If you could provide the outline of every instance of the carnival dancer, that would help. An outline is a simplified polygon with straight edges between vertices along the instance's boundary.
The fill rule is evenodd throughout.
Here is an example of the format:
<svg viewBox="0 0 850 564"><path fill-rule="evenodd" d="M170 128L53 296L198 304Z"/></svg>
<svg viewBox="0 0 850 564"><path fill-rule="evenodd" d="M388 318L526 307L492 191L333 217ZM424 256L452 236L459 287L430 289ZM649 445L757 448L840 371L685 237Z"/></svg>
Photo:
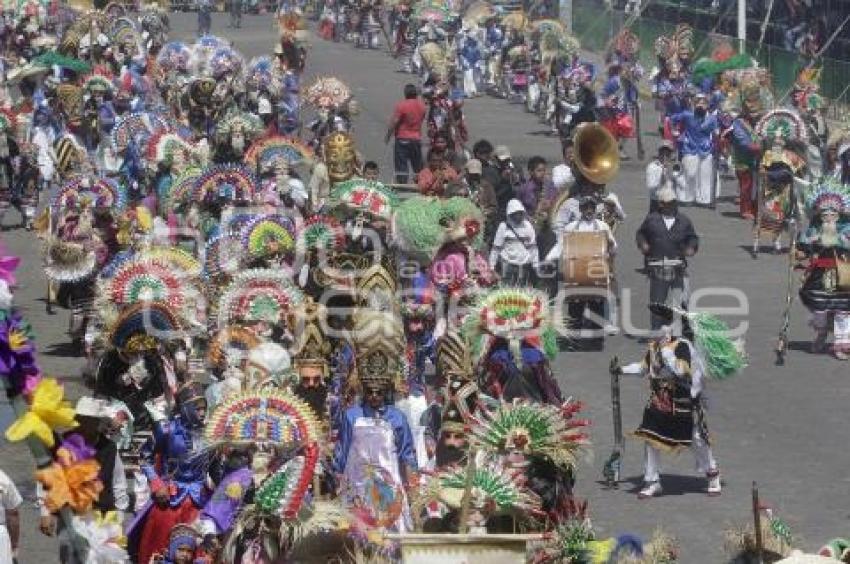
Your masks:
<svg viewBox="0 0 850 564"><path fill-rule="evenodd" d="M660 479L662 450L674 453L689 447L694 453L697 470L708 478L706 493L710 496L720 495L722 488L719 467L712 453L704 406L704 377L726 378L744 365L742 353L723 331L718 329L719 320L711 318L710 330L713 347L709 349L699 346L704 335L700 332L705 318L695 316L693 326L695 334L693 342L675 334L672 328L674 309L662 304L652 304L653 315L662 320L662 336L651 341L642 361L621 367L616 356L612 359L610 369L614 374L635 375L650 378L650 398L644 410L642 422L634 433L635 437L645 442L644 475L644 486L638 494L638 499L647 499L662 494ZM677 308L676 313L685 313Z"/></svg>
<svg viewBox="0 0 850 564"><path fill-rule="evenodd" d="M621 161L630 158L624 153L623 140L635 136L635 130L634 121L629 110L629 102L627 98L628 93L621 78L622 66L616 62L608 67L608 78L600 91L599 106L601 117L600 122L617 140Z"/></svg>
<svg viewBox="0 0 850 564"><path fill-rule="evenodd" d="M754 104L748 103L745 98L741 113L732 123L731 135L733 151L734 163L739 184L739 209L742 218L751 220L755 218L755 212L756 186L758 170L758 161L761 154L761 147L760 140L754 129L759 117L760 108Z"/></svg>
<svg viewBox="0 0 850 564"><path fill-rule="evenodd" d="M375 366L376 371L369 373L359 373L363 395L360 403L347 409L344 414L334 455L333 467L339 478L341 498L359 520L368 527L403 532L411 530L412 525L405 489L416 484L417 463L411 430L403 413L389 403L392 386L391 377L386 371Z"/></svg>
<svg viewBox="0 0 850 564"><path fill-rule="evenodd" d="M711 192L714 182L712 175L716 174L713 164L713 151L714 137L718 127L716 116L708 113L708 98L703 94L697 94L694 99L692 110L688 109L671 116L672 125L681 131L679 138L679 145L681 152L681 164L685 179L684 185L676 185L679 204L688 204L695 203L702 206L710 206L713 200Z"/></svg>
<svg viewBox="0 0 850 564"><path fill-rule="evenodd" d="M678 308L684 307L688 299L689 283L687 272L687 258L695 255L698 249L699 240L691 220L678 210L675 192L668 187L658 193L658 211L649 213L636 234L637 247L646 258L647 273L650 280L650 302L666 304ZM650 329L657 331L663 327L663 318L653 313Z"/></svg>
<svg viewBox="0 0 850 564"><path fill-rule="evenodd" d="M482 59L481 52L478 45L478 41L473 37L470 36L465 39L459 54L460 63L460 69L463 73L463 87L464 93L467 98L476 97L479 95L478 88L479 80L479 69Z"/></svg>
<svg viewBox="0 0 850 564"><path fill-rule="evenodd" d="M811 186L806 196L806 205L810 220L809 227L800 235L799 248L809 259L806 277L800 291L801 300L812 313L812 325L816 331L811 352L819 353L826 350L831 318L834 341L832 349L835 358L846 361L850 356L850 282L847 271L848 260L850 256L850 187L831 178L823 177Z"/></svg>
<svg viewBox="0 0 850 564"><path fill-rule="evenodd" d="M178 523L188 524L195 521L209 496L205 481L206 476L204 468L192 457L200 447L206 409L206 402L203 389L195 383L190 383L177 392L178 413L155 424L153 441L145 448L144 457L146 463L142 468L148 480L153 499L140 509L127 529L131 553L136 553L138 562L148 562L151 556L167 547L169 530Z"/></svg>

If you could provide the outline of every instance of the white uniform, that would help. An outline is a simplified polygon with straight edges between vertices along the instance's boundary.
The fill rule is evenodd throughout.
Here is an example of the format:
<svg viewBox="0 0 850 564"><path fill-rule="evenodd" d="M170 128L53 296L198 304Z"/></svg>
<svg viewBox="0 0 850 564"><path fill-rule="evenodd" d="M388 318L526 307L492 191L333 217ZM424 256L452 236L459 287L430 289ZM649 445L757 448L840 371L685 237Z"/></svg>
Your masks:
<svg viewBox="0 0 850 564"><path fill-rule="evenodd" d="M11 564L13 561L13 555L10 536L6 524L5 512L16 509L22 504L22 499L15 485L6 473L0 470L0 504L2 504L2 510L0 510L0 564Z"/></svg>

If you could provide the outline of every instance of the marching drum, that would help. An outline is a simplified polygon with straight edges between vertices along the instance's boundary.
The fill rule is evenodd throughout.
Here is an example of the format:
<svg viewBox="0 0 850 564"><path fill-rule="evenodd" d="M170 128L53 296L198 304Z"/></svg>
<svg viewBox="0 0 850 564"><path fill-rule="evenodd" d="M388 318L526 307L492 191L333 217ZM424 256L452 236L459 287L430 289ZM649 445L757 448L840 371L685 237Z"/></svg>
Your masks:
<svg viewBox="0 0 850 564"><path fill-rule="evenodd" d="M576 287L607 287L610 280L610 269L607 234L603 231L595 231L591 232L567 232L562 235L562 243L561 272L564 285Z"/></svg>

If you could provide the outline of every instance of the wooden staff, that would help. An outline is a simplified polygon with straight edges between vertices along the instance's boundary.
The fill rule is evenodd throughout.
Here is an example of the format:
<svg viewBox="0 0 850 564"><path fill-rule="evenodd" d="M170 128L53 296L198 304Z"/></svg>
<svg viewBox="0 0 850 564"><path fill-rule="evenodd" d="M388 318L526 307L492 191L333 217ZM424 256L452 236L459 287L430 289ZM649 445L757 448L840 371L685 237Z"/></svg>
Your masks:
<svg viewBox="0 0 850 564"><path fill-rule="evenodd" d="M632 111L634 119L636 132L636 138L637 154L638 160L643 161L645 157L645 153L641 130L641 122L640 101L636 100L632 105Z"/></svg>
<svg viewBox="0 0 850 564"><path fill-rule="evenodd" d="M797 239L796 196L793 186L790 194L791 202L791 210L790 241L788 259L785 304L785 310L783 316L783 323L777 341L775 350L776 356L776 365L780 366L784 365L786 355L788 346L788 332L790 324L790 315L794 297L794 268L796 263Z"/></svg>
<svg viewBox="0 0 850 564"><path fill-rule="evenodd" d="M472 485L476 469L476 460L477 450L472 447L468 452L468 459L465 479L463 496L461 502L459 528L459 534L466 534L469 528L468 523L468 518L472 494Z"/></svg>
<svg viewBox="0 0 850 564"><path fill-rule="evenodd" d="M762 180L763 172L761 169L761 161L759 158L756 163L755 172L753 176L753 182L756 193L755 226L754 224L752 258L757 260L760 248L760 236L762 213L762 209L764 198L762 187L764 183Z"/></svg>
<svg viewBox="0 0 850 564"><path fill-rule="evenodd" d="M761 518L759 505L759 494L757 484L754 480L752 486L752 507L754 522L754 526L756 545L756 564L763 564L763 542L761 526Z"/></svg>

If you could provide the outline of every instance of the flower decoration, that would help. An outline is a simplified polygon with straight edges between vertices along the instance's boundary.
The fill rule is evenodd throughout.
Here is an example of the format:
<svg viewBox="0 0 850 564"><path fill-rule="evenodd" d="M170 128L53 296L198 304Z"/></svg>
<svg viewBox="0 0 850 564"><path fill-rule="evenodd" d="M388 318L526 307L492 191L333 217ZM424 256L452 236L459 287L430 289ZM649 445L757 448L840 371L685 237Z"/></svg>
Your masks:
<svg viewBox="0 0 850 564"><path fill-rule="evenodd" d="M123 533L121 519L117 511L100 512L96 511L83 516L74 516L72 523L74 530L85 539L88 546L87 564L110 564L129 561L129 557L125 549L127 540Z"/></svg>
<svg viewBox="0 0 850 564"><path fill-rule="evenodd" d="M97 461L91 458L77 458L81 451L73 448L69 450L64 445L57 450L56 459L51 465L36 472L36 479L46 488L45 505L50 512L57 512L67 505L77 514L83 514L91 510L94 503L98 498L104 486L99 477L100 465Z"/></svg>
<svg viewBox="0 0 850 564"><path fill-rule="evenodd" d="M64 398L64 389L53 377L39 382L32 394L32 400L29 411L24 414L9 427L6 432L6 439L15 442L23 440L33 434L37 437L48 447L52 447L56 443L52 432L56 429L76 427L77 423L74 418L75 414L74 410Z"/></svg>

